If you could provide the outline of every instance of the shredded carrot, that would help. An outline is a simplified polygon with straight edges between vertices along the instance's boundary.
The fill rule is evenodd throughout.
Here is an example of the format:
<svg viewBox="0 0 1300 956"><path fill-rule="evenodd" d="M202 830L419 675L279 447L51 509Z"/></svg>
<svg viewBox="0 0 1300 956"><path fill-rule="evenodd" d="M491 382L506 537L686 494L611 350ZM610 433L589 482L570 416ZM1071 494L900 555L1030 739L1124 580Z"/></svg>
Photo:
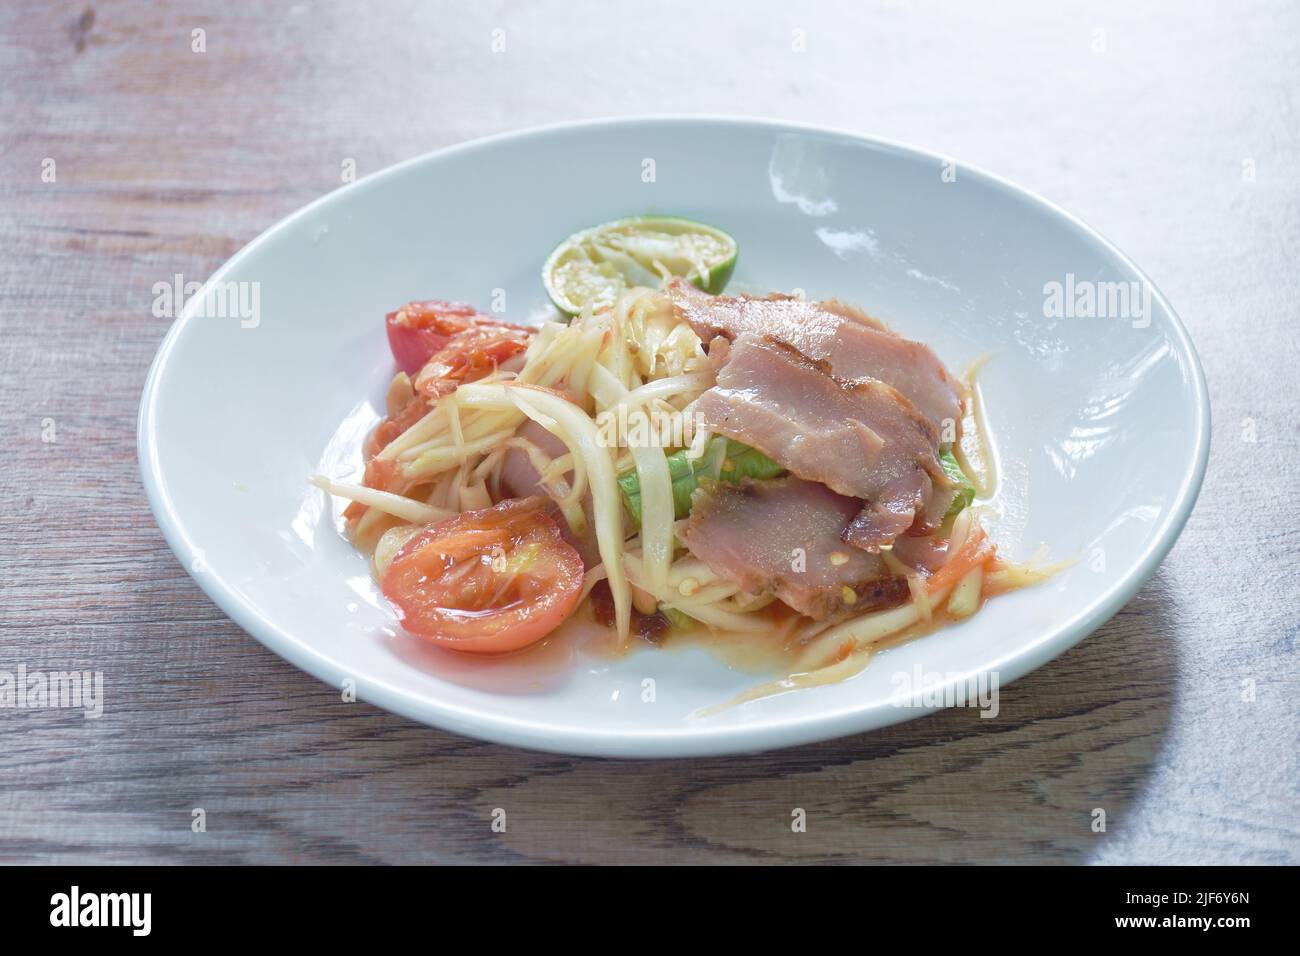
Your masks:
<svg viewBox="0 0 1300 956"><path fill-rule="evenodd" d="M974 567L981 565L995 555L995 547L977 524L971 531L963 545L947 562L928 579L926 586L930 594L938 593L954 586Z"/></svg>

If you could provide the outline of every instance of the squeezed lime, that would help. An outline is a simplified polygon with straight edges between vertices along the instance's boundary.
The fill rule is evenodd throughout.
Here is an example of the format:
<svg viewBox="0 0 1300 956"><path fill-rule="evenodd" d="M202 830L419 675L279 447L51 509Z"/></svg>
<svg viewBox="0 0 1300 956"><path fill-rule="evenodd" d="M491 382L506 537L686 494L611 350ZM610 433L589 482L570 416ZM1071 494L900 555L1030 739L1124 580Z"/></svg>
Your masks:
<svg viewBox="0 0 1300 956"><path fill-rule="evenodd" d="M663 279L679 275L713 295L721 292L733 273L738 252L735 240L720 229L688 219L664 216L642 216L615 220L573 234L553 250L543 268L543 283L552 301L561 311L574 316L590 305L594 311L611 306L624 289L635 286L657 287Z"/></svg>

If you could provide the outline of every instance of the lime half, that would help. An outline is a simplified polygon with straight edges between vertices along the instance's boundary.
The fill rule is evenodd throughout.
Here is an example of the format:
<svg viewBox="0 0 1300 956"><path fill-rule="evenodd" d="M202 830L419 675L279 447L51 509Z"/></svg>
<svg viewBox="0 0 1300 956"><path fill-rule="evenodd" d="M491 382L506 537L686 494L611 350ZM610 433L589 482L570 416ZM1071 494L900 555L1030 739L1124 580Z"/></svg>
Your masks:
<svg viewBox="0 0 1300 956"><path fill-rule="evenodd" d="M559 310L573 316L589 305L595 310L611 306L624 289L635 286L656 287L669 276L682 276L709 293L720 293L732 275L737 257L737 244L730 235L709 225L682 218L659 216L644 216L616 220L575 233L558 246L547 259L543 269L543 282L550 297Z"/></svg>

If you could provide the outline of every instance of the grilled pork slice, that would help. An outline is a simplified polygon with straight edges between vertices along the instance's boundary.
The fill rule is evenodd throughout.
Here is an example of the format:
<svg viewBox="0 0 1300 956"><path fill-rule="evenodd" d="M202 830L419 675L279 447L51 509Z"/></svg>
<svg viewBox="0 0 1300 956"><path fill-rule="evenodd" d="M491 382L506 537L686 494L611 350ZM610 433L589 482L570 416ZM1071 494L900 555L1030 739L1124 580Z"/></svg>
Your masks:
<svg viewBox="0 0 1300 956"><path fill-rule="evenodd" d="M831 375L825 364L813 362L785 343L745 332L732 343L714 387L701 394L692 407L698 423L709 430L757 448L797 476L827 485L832 491L867 502L845 530L844 540L866 550L878 550L912 527L918 514L927 514L936 481L945 489L949 484L938 461L938 433L930 421L896 390L879 380L845 381Z"/></svg>
<svg viewBox="0 0 1300 956"><path fill-rule="evenodd" d="M670 280L666 290L679 317L689 322L705 342L718 335L733 340L746 333L768 336L789 345L815 362L826 362L835 377L851 380L870 378L885 382L905 396L945 436L962 416L961 391L958 384L928 346L898 336L859 310L834 302L810 302L779 294L766 297L712 296L681 279Z"/></svg>
<svg viewBox="0 0 1300 956"><path fill-rule="evenodd" d="M818 620L900 603L908 592L904 579L892 575L881 556L846 546L840 539L845 527L861 508L861 502L837 494L819 483L788 477L765 481L745 480L739 485L709 482L694 493L692 509L683 534L685 546L714 572L752 594L771 593L793 609Z"/></svg>

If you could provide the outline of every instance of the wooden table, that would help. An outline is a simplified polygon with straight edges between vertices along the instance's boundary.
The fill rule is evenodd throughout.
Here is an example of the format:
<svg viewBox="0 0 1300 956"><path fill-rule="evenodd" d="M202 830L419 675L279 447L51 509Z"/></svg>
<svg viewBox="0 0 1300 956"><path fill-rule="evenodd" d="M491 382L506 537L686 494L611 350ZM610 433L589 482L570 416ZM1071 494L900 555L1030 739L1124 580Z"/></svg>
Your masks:
<svg viewBox="0 0 1300 956"><path fill-rule="evenodd" d="M0 862L784 862L1300 862L1297 755L1300 454L1294 404L1300 296L1299 8L1285 2L1070 8L923 2L823 5L681 3L655 11L654 5L467 3L166 4L19 1L0 5L0 398L6 441L0 520L0 669L102 670L106 710L98 721L67 710L0 710ZM575 759L517 751L441 733L365 705L337 706L337 693L267 652L205 599L163 542L143 499L135 460L134 419L145 373L168 323L151 315L154 282L203 277L269 224L337 185L347 159L364 175L400 159L480 135L569 118L672 111L764 114L910 140L1003 174L1078 213L1142 263L1180 312L1202 354L1214 403L1214 453L1198 509L1160 572L1115 619L1076 649L1006 690L997 722L960 709L863 736L761 756L643 763ZM791 808L807 810L807 833L791 833ZM507 833L490 829L495 807L508 809ZM1096 807L1108 812L1104 834L1090 828ZM206 832L192 832L194 809L206 811Z"/></svg>

